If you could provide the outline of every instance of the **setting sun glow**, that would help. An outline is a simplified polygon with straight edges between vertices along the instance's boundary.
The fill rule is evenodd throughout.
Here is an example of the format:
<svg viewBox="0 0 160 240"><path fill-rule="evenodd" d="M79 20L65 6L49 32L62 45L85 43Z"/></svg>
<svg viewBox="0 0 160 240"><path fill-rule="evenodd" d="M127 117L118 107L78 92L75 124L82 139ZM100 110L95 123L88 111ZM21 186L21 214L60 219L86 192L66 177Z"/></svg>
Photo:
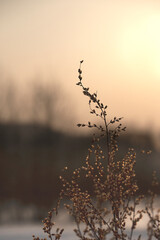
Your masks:
<svg viewBox="0 0 160 240"><path fill-rule="evenodd" d="M156 79L160 77L160 30L159 32L160 26L160 15L152 15L150 16L143 19L142 18L140 22L136 22L132 25L129 25L124 29L122 33L121 46L120 46L122 59L125 63L127 65L133 65L135 64L140 66L145 65L146 69L146 71L150 71Z"/></svg>
<svg viewBox="0 0 160 240"><path fill-rule="evenodd" d="M84 81L94 90L96 89L100 95L112 110L113 114L124 116L127 122L147 129L149 123L152 123L153 128L160 130L160 115L159 111L160 93L160 1L155 0L123 1L84 0L80 1L76 0L61 1L57 0L36 1L11 1L7 0L0 3L0 31L1 41L0 50L1 54L0 59L0 68L1 78L7 79L9 78L13 79L25 90L33 79L37 78L42 80L46 83L50 81L57 82L65 91L67 95L75 105L73 122L75 123L77 119L84 121L88 113L88 109L81 98L81 95L75 85L77 78L77 70L80 60L84 59L83 69ZM80 108L81 103L85 108ZM79 109L82 109L83 114Z"/></svg>

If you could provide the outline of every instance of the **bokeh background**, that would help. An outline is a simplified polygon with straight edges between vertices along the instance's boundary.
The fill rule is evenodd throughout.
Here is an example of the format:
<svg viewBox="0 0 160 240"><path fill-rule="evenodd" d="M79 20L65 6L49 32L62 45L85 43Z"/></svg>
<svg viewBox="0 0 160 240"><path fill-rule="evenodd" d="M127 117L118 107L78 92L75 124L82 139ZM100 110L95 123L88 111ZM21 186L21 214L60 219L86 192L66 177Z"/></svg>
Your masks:
<svg viewBox="0 0 160 240"><path fill-rule="evenodd" d="M62 168L67 165L71 172L74 167L80 166L85 158L92 134L88 129L80 129L76 127L76 123L85 123L89 120L98 121L91 118L88 107L88 101L76 84L78 75L79 60L84 60L82 67L84 84L90 87L91 91L96 91L104 103L108 105L108 117L124 117L123 123L127 128L127 132L120 138L122 155L131 145L138 151L137 175L143 192L147 191L152 171L160 169L159 157L160 153L160 113L159 108L160 98L160 0L112 0L44 0L0 0L0 148L0 224L26 223L41 220L55 203L59 190L59 176ZM152 150L152 155L140 155L140 149Z"/></svg>

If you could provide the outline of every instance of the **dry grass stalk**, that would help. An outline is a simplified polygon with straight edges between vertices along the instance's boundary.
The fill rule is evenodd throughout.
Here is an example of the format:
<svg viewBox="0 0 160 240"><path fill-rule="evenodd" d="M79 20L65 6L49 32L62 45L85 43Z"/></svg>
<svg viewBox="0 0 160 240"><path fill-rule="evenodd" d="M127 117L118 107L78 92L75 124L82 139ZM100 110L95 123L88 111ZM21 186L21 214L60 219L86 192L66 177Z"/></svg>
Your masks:
<svg viewBox="0 0 160 240"><path fill-rule="evenodd" d="M74 231L77 237L82 240L97 240L112 239L133 240L134 231L145 213L149 216L148 229L148 240L152 240L153 235L156 239L160 239L160 210L155 216L154 211L153 204L155 196L153 192L150 191L150 203L146 204L146 208L141 210L137 210L137 207L145 196L138 196L138 187L136 179L135 167L136 161L136 153L131 147L121 160L117 157L118 147L117 140L121 132L126 130L126 127L123 127L121 122L122 118L109 119L107 113L107 105L105 105L101 102L96 93L90 93L89 88L83 86L81 65L83 61L81 61L78 71L79 75L79 80L77 84L81 88L84 95L88 97L89 103L90 113L94 115L102 120L103 125L93 124L89 122L86 124L77 124L78 127L85 127L98 129L100 133L98 137L94 136L83 166L74 170L69 182L64 176L60 176L62 187L57 205L57 207L53 209L48 213L48 217L44 219L44 232L48 234L48 239L52 240L56 240L60 239L64 229L57 228L55 232L51 232L54 226L53 219L53 214L57 215L62 200L67 200L68 203L63 205L69 214L73 217L77 227ZM85 189L79 184L79 178L84 177L93 187L93 191L90 192ZM101 143L101 139L105 139L106 151L102 150ZM129 231L125 228L129 220L131 224L131 227ZM158 184L154 174L153 186ZM39 237L33 236L33 240L39 240ZM137 239L141 240L141 235L139 235ZM67 172L67 166L63 169Z"/></svg>

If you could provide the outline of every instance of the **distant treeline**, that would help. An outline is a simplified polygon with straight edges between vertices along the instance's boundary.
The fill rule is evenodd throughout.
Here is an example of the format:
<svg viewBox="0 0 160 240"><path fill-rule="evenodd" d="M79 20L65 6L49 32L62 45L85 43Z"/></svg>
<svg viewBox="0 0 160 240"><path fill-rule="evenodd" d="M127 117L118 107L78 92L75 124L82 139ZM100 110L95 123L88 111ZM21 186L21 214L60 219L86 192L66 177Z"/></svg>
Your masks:
<svg viewBox="0 0 160 240"><path fill-rule="evenodd" d="M91 136L70 136L41 125L28 124L1 124L0 127L0 199L1 202L12 199L20 201L27 204L33 203L37 206L43 206L50 207L58 195L60 183L58 177L61 173L61 169L67 165L69 169L68 174L75 168L83 164L88 150L88 147L91 142ZM140 190L146 191L151 178L152 170L157 170L160 168L159 163L159 153L155 150L151 135L147 134L134 134L130 132L121 136L120 141L120 158L127 151L128 147L134 147L137 151L137 168L138 180L143 188ZM148 150L153 150L153 154L149 155L140 152L141 149Z"/></svg>
<svg viewBox="0 0 160 240"><path fill-rule="evenodd" d="M57 81L47 81L43 81L43 79L39 78L29 82L27 85L19 85L16 81L9 79L4 79L0 75L0 87L1 91L0 98L0 123L4 122L21 123L28 122L36 124L43 124L47 126L53 127L64 128L67 124L74 116L74 112L75 110L73 102L63 88L59 85ZM68 107L72 108L73 115L71 116L70 112L68 111ZM65 124L63 123L65 119Z"/></svg>

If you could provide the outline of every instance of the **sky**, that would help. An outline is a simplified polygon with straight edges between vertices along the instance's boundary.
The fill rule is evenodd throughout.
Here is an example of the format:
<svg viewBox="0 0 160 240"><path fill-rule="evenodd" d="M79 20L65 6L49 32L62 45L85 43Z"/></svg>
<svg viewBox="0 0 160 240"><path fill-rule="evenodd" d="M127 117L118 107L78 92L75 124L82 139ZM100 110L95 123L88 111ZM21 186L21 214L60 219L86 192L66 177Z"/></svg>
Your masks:
<svg viewBox="0 0 160 240"><path fill-rule="evenodd" d="M158 132L160 131L160 111L159 111L160 99L160 0L154 0L74 0L0 0L0 73L1 79L14 79L19 87L20 91L25 91L30 85L34 78L43 80L45 82L54 82L59 84L59 96L62 100L60 104L66 107L68 114L68 124L66 128L75 130L75 124L78 122L87 122L89 118L88 108L86 98L82 95L81 91L75 84L77 81L79 61L83 59L84 61L82 68L83 72L83 81L85 85L90 87L91 91L97 91L99 96L108 107L108 112L109 116L124 117L125 124L142 129L152 130ZM64 127L64 124L59 121L59 127Z"/></svg>

